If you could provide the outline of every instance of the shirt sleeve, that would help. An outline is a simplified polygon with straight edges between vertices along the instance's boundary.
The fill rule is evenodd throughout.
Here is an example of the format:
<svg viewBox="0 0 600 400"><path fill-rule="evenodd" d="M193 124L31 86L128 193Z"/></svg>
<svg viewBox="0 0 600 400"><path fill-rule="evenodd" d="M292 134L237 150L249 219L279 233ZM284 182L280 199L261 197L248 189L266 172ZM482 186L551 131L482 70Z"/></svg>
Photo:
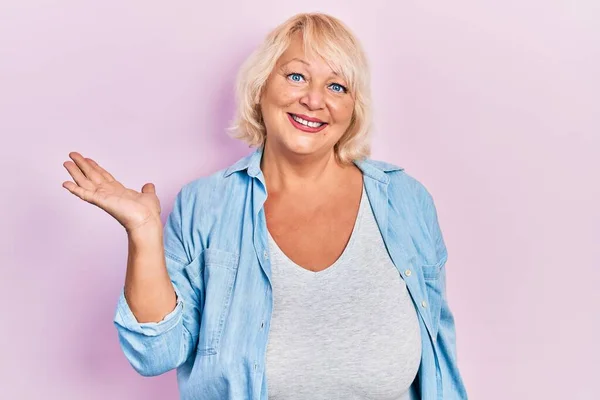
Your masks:
<svg viewBox="0 0 600 400"><path fill-rule="evenodd" d="M188 359L196 345L198 336L200 319L200 302L202 286L201 262L202 257L198 256L190 260L186 252L187 231L185 216L189 216L186 211L185 186L176 196L175 203L163 229L163 239L167 269L177 297L176 306L161 321L140 323L136 319L127 302L123 287L119 297L113 322L116 327L121 348L126 358L137 372L144 376L156 376L178 367Z"/></svg>
<svg viewBox="0 0 600 400"><path fill-rule="evenodd" d="M177 288L174 288L176 293L177 299L176 305L172 311L168 314L159 322L151 322L139 323L132 312L125 297L124 287L121 291L117 305L117 309L114 321L118 323L117 327L121 327L133 332L135 332L147 336L157 336L166 332L174 327L179 323L182 316L183 302Z"/></svg>
<svg viewBox="0 0 600 400"><path fill-rule="evenodd" d="M440 366L442 372L443 394L443 398L462 399L467 399L466 390L460 373L458 368L456 342L456 333L454 317L449 305L446 292L446 270L447 250L439 224L437 211L432 196L425 189L424 202L424 209L428 227L438 259L441 260L441 267L436 282L429 283L441 294L439 313L439 326L436 341L439 348Z"/></svg>

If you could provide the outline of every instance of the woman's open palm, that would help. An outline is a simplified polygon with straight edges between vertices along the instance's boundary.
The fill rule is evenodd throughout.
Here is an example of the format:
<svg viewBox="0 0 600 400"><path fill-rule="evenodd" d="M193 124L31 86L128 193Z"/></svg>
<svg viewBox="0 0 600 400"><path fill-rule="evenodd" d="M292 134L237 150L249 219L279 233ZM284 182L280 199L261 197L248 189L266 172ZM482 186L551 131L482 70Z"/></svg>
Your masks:
<svg viewBox="0 0 600 400"><path fill-rule="evenodd" d="M77 152L70 152L69 157L74 161L67 161L63 164L75 182L65 181L62 186L81 199L102 209L115 218L129 233L146 224L160 222L160 202L155 192L155 186L151 183L147 183L141 188L141 192L126 188L109 173L90 158L85 158Z"/></svg>

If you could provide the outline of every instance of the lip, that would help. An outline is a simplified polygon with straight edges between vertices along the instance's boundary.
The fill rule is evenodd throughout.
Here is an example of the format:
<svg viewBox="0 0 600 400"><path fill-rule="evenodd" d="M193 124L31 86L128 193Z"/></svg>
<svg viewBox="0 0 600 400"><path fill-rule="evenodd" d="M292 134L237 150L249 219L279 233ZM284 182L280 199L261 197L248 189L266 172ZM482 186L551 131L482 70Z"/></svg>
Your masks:
<svg viewBox="0 0 600 400"><path fill-rule="evenodd" d="M287 113L289 121L291 122L293 126L302 131L310 133L316 133L324 129L328 124L321 120L314 118L309 117L301 114L297 114ZM319 127L315 128L306 126L297 122L293 119L292 114L303 119L310 122L316 122L323 124Z"/></svg>
<svg viewBox="0 0 600 400"><path fill-rule="evenodd" d="M310 117L302 114L292 113L287 113L293 115L294 115L307 121L312 122L323 123L327 123L317 118Z"/></svg>

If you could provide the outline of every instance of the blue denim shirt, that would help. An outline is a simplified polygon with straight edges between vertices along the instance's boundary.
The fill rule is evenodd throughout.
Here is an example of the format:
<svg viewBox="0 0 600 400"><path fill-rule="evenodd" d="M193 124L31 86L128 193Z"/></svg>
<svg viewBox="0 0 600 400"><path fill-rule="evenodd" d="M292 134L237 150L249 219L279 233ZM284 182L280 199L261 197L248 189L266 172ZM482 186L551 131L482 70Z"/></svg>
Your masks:
<svg viewBox="0 0 600 400"><path fill-rule="evenodd" d="M267 399L267 380L265 372L266 351L273 304L270 263L267 230L263 205L267 197L266 184L260 167L261 147L228 168L186 184L179 192L164 228L164 245L167 268L177 296L176 308L159 322L138 323L121 292L114 320L122 350L135 370L145 376L154 376L176 368L181 399L221 400L226 399ZM354 162L362 172L366 191L387 250L400 275L404 279L418 314L422 341L421 363L414 386L421 399L433 400L466 399L467 395L457 365L454 319L447 302L445 289L447 252L438 223L433 199L425 187L401 168L387 163L368 159Z"/></svg>

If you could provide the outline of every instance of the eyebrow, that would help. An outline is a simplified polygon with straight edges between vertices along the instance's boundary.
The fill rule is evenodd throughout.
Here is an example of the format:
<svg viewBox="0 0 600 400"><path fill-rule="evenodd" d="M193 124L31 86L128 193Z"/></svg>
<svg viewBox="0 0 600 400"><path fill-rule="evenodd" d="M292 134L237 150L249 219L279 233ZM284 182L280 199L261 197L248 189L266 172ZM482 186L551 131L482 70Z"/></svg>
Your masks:
<svg viewBox="0 0 600 400"><path fill-rule="evenodd" d="M298 61L308 66L310 66L310 63L302 59L298 58L294 58L292 59L282 65L286 65L292 62L293 61Z"/></svg>
<svg viewBox="0 0 600 400"><path fill-rule="evenodd" d="M302 59L298 58L294 58L290 60L283 64L282 63L282 67L292 62L293 61L297 61L302 63L308 66L310 66L310 63ZM333 71L332 70L332 74L337 77L341 76L337 73L338 72Z"/></svg>

